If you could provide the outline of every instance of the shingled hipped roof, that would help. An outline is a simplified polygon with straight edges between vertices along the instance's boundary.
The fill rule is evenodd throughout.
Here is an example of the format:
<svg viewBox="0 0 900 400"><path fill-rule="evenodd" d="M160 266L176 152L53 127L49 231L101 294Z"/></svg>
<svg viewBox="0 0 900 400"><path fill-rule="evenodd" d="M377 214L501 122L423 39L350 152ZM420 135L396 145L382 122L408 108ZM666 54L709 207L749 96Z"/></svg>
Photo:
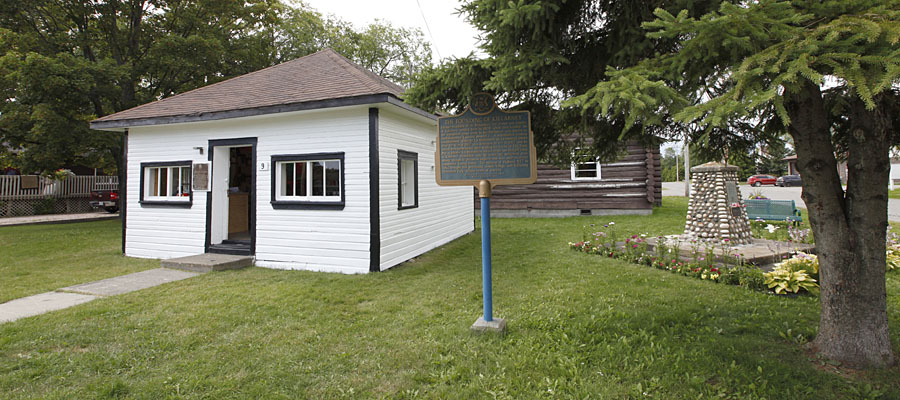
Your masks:
<svg viewBox="0 0 900 400"><path fill-rule="evenodd" d="M404 92L403 88L357 65L330 49L325 50L267 68L99 118L91 122L92 128L100 129L229 118L356 103L361 104L382 101L397 103ZM338 99L358 99L339 103L333 103Z"/></svg>

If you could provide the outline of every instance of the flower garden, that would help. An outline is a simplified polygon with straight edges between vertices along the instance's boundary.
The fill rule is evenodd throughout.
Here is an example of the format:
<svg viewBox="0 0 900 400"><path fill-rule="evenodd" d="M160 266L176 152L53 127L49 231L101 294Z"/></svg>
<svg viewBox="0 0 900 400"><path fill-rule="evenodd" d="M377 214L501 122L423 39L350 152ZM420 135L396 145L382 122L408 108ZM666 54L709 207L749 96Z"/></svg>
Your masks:
<svg viewBox="0 0 900 400"><path fill-rule="evenodd" d="M585 225L582 241L569 243L570 248L585 253L624 260L633 263L713 282L739 286L752 290L767 291L778 295L803 293L817 295L819 274L818 260L815 255L796 250L774 265L771 271L765 272L758 266L749 262L729 244L727 239L717 243L694 240L681 241L663 236L656 237L652 246L646 234L624 234L618 232L614 221L601 226ZM751 222L753 238L781 241L787 243L815 243L810 230L803 225L795 226L788 222L769 222L758 220ZM900 272L900 235L889 230L886 237L887 272Z"/></svg>

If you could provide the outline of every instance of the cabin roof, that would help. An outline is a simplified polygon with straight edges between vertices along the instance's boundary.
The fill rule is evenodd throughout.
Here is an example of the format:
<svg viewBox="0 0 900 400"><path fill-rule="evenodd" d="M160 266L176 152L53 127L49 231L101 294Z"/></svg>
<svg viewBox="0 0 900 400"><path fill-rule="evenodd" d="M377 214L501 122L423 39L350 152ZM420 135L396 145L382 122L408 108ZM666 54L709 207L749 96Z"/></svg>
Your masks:
<svg viewBox="0 0 900 400"><path fill-rule="evenodd" d="M434 119L433 115L402 103L403 88L352 62L330 48L270 67L99 118L91 122L91 127L95 129L121 128L125 127L211 120L348 105L390 102Z"/></svg>

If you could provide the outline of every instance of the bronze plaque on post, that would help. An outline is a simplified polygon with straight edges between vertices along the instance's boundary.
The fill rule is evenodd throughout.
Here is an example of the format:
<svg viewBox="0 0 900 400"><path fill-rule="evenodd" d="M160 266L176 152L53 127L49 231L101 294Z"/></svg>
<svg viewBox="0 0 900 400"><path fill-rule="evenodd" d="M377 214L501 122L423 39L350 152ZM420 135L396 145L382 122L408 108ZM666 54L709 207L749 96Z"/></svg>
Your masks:
<svg viewBox="0 0 900 400"><path fill-rule="evenodd" d="M466 111L459 115L439 118L438 125L438 137L435 156L436 170L436 180L439 185L448 186L478 185L482 180L490 181L491 186L509 184L530 184L535 182L537 173L536 152L530 127L530 114L526 111L507 112L497 107L492 96L484 92L475 95Z"/></svg>

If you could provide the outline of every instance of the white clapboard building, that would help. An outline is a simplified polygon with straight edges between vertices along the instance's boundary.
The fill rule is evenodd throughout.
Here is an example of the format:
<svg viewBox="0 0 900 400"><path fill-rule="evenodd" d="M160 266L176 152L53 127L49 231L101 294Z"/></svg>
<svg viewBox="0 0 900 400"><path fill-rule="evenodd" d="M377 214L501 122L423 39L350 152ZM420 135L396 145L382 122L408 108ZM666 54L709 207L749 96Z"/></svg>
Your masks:
<svg viewBox="0 0 900 400"><path fill-rule="evenodd" d="M292 61L100 118L90 123L93 129L125 132L127 176L123 192L123 249L127 256L164 259L207 253L252 254L256 265L274 268L362 273L387 269L472 231L472 187L438 187L435 182L434 156L436 136L436 116L408 105L400 99L404 89L364 69L329 49Z"/></svg>

